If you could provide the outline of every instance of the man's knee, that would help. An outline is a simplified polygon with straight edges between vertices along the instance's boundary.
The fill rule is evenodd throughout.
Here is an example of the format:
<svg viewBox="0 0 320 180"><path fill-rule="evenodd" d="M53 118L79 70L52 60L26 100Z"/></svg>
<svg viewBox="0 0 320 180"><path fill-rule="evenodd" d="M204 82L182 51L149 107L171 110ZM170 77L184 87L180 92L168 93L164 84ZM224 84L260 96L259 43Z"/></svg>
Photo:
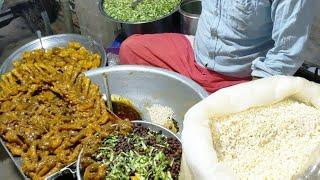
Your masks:
<svg viewBox="0 0 320 180"><path fill-rule="evenodd" d="M135 35L128 37L126 40L121 43L119 55L120 55L120 59L121 57L126 58L127 56L127 54L131 54L132 52L132 51L136 45L135 45L139 39L140 38L138 37L142 35Z"/></svg>
<svg viewBox="0 0 320 180"><path fill-rule="evenodd" d="M128 37L126 40L121 43L120 52L119 51L120 63L123 64L128 64L133 57L132 57L134 54L134 50L137 46L137 45L141 38L141 35L135 35Z"/></svg>
<svg viewBox="0 0 320 180"><path fill-rule="evenodd" d="M125 50L129 48L133 48L137 43L141 37L143 35L133 35L129 37L127 39L121 43L120 52L122 48L123 49Z"/></svg>

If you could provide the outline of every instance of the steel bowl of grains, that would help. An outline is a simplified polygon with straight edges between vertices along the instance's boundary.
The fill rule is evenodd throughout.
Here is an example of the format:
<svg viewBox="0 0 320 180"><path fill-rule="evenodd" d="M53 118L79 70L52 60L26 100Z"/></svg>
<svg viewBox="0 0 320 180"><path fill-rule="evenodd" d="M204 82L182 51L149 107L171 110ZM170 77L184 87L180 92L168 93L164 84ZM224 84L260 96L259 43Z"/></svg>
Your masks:
<svg viewBox="0 0 320 180"><path fill-rule="evenodd" d="M154 33L171 32L179 32L179 15L178 11L181 0L101 0L99 5L101 13L105 16L107 20L121 24L123 30L127 35L138 34Z"/></svg>
<svg viewBox="0 0 320 180"><path fill-rule="evenodd" d="M186 112L194 105L208 96L207 92L199 85L190 79L180 74L163 69L154 67L137 65L118 65L120 66L115 66L100 68L88 71L84 74L100 87L100 91L105 98L106 94L106 89L104 83L104 74L107 73L108 75L109 88L111 95L112 104L114 113L119 117L123 119L134 120L142 119L146 121L152 122L165 127L175 133L179 138L183 129L183 120Z"/></svg>
<svg viewBox="0 0 320 180"><path fill-rule="evenodd" d="M132 121L132 131L125 134L122 134L116 131L107 137L94 149L88 148L84 148L80 154L77 163L77 178L86 180L95 179L130 179L134 180L147 179L178 179L180 170L182 151L181 143L178 137L168 130L158 125L144 121Z"/></svg>

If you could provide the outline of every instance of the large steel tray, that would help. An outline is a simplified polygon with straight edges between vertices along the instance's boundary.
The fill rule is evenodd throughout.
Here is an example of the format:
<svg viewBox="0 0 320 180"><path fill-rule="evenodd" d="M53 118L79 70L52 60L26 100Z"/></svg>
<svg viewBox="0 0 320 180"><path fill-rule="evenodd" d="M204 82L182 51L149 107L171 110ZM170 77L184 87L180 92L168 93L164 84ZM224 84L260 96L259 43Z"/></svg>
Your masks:
<svg viewBox="0 0 320 180"><path fill-rule="evenodd" d="M81 43L84 47L93 52L97 53L101 55L101 67L102 67L106 66L107 60L105 50L102 45L90 38L77 34L61 34L57 35L54 35L41 38L42 43L41 47L41 43L39 39L34 40L24 45L11 54L4 62L0 68L0 74L10 71L13 67L13 62L21 57L22 53L26 51L31 51L37 49L42 49L42 45L44 49L49 49L55 47L64 47L71 41L77 41Z"/></svg>
<svg viewBox="0 0 320 180"><path fill-rule="evenodd" d="M29 51L42 48L49 49L55 47L65 47L69 41L77 41L81 43L84 47L93 52L97 53L101 55L101 67L106 66L107 60L106 54L103 46L89 37L84 36L76 34L60 34L58 35L54 35L41 38L42 46L39 39L34 40L24 45L11 54L3 63L0 68L0 75L9 71L13 68L13 62L21 57L22 53L26 51ZM13 157L6 147L2 139L0 138L1 149L0 154L0 178L8 177L5 179L28 179L22 172L19 168L21 164L20 158L16 157Z"/></svg>
<svg viewBox="0 0 320 180"><path fill-rule="evenodd" d="M0 149L0 177L1 179L12 180L22 179L25 178L22 172L17 168L18 164L18 159L14 158L13 158L4 145L3 141L0 139L1 144ZM13 161L11 160L14 159Z"/></svg>
<svg viewBox="0 0 320 180"><path fill-rule="evenodd" d="M19 157L15 157L11 154L9 150L5 145L5 143L1 137L0 140L0 145L1 143L0 150L0 179L12 180L23 179L29 179L22 171L20 167L21 167L21 158ZM63 168L58 172L53 174L46 179L50 180L55 179L55 178L60 177L69 172L71 173L69 174L76 173L72 170L75 169L75 163L71 163L71 164Z"/></svg>

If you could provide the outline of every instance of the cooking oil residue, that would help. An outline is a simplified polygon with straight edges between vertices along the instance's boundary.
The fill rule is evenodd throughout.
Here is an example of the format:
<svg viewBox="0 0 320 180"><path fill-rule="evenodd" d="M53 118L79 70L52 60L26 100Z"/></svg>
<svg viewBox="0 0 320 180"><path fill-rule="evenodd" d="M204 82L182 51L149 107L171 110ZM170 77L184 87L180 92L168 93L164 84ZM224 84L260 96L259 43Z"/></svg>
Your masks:
<svg viewBox="0 0 320 180"><path fill-rule="evenodd" d="M122 119L127 119L131 121L134 120L141 120L141 116L139 112L131 105L121 102L112 102L113 110L113 111L116 115Z"/></svg>
<svg viewBox="0 0 320 180"><path fill-rule="evenodd" d="M111 97L112 103L113 111L116 115L122 119L127 119L131 121L134 120L141 120L141 115L130 100L124 97L118 96L120 95L114 95L114 93Z"/></svg>

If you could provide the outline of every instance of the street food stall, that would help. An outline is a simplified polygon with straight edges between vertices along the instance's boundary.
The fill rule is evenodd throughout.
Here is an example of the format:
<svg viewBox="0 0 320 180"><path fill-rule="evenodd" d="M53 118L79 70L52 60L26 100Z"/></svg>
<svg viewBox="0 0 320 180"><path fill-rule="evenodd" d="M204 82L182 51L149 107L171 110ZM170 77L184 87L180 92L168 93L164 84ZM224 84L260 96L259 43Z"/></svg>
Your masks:
<svg viewBox="0 0 320 180"><path fill-rule="evenodd" d="M64 172L69 165L76 161L80 151L84 146L81 141L86 137L81 135L89 130L95 134L91 126L101 129L112 128L110 115L117 119L138 120L145 120L151 122L154 127L159 123L166 128L162 130L173 129L175 139L179 138L183 127L183 116L190 107L207 96L207 92L193 81L179 74L158 68L154 68L139 66L121 66L105 67L106 57L104 50L98 43L81 35L61 34L41 38L27 44L19 49L8 58L1 67L2 78L1 85L1 119L2 145L19 169L23 171L22 176L26 178L38 179L48 176L57 177ZM67 137L80 138L72 147L66 144L61 152L49 152L63 145ZM54 141L57 146L45 153L40 146L41 142L50 144L44 145L50 147ZM35 142L33 154L38 157L36 162L29 161L31 151L30 146ZM111 95L112 106L108 108L104 101L109 96L108 91ZM106 122L106 127L100 127L99 119ZM19 104L23 106L20 110L13 107ZM162 120L158 117L160 113L164 115ZM112 113L107 109L114 109ZM107 75L107 85L106 83L105 74ZM26 99L22 102L23 95ZM60 129L59 125L66 128ZM18 101L16 105L13 99ZM38 99L44 97L43 101ZM81 125L80 121L86 124ZM18 124L13 123L18 120ZM58 132L63 133L58 136ZM42 153L47 154L42 157ZM39 170L35 170L36 165ZM75 124L71 125L73 120ZM45 137L50 139L41 139ZM42 167L38 166L43 163Z"/></svg>
<svg viewBox="0 0 320 180"><path fill-rule="evenodd" d="M320 141L320 85L300 77L276 76L260 79L225 88L210 95L201 85L184 75L161 68L139 65L122 65L112 64L107 53L108 49L100 36L114 36L100 32L97 39L86 26L84 34L59 34L43 37L39 33L37 39L22 46L11 54L0 67L0 179L46 179L50 180L63 179L111 179L143 180L147 179L180 180L241 179L317 179L320 171L319 149ZM95 6L105 21L116 24L124 38L112 44L117 49L125 38L135 34L174 32L195 35L201 10L201 0L162 0L149 2L141 0L100 0Z"/></svg>

